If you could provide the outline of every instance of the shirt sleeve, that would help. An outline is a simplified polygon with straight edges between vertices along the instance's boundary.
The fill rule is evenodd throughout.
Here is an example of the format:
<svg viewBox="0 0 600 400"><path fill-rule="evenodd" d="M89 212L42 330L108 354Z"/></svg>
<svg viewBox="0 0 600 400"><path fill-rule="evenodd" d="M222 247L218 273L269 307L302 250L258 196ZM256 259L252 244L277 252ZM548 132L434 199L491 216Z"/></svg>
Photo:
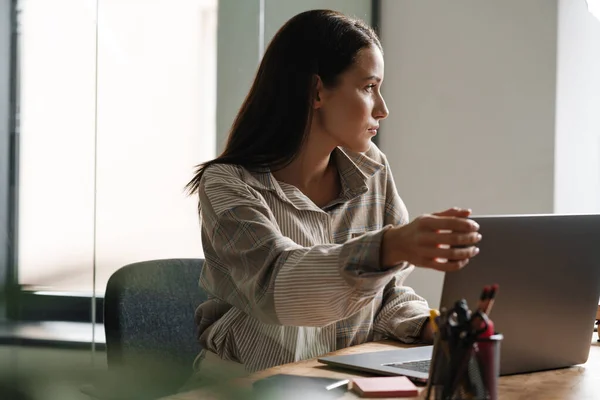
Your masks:
<svg viewBox="0 0 600 400"><path fill-rule="evenodd" d="M418 342L423 326L429 317L430 309L426 300L415 293L413 289L403 284L415 267L411 265L407 265L399 271L395 275L384 288L382 306L376 316L374 323L374 330L386 337L390 337L408 343ZM408 223L409 219L406 207L399 195L387 160L383 156L386 169L386 214L383 222L388 225L400 225Z"/></svg>
<svg viewBox="0 0 600 400"><path fill-rule="evenodd" d="M368 233L342 244L327 244L303 247L282 234L271 210L262 196L239 178L222 179L217 176L207 177L206 173L199 191L202 223L202 240L206 260L200 282L213 296L230 304L265 323L295 326L324 326L349 317L371 302L401 267L384 270L380 268L379 256L384 229Z"/></svg>
<svg viewBox="0 0 600 400"><path fill-rule="evenodd" d="M393 338L406 343L414 343L418 342L422 330L429 316L429 306L426 300L415 293L413 289L402 284L415 266L410 266L397 274L386 286L383 293L383 302L382 307L376 316L374 323L374 331L379 333L386 337Z"/></svg>

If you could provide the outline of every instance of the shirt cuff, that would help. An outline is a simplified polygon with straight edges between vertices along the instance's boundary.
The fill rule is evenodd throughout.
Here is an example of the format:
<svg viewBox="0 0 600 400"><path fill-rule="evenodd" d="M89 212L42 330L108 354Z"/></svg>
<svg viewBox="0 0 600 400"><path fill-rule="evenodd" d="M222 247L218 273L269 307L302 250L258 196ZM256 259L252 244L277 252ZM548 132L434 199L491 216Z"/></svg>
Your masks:
<svg viewBox="0 0 600 400"><path fill-rule="evenodd" d="M397 339L407 344L419 344L424 343L421 339L422 332L429 318L430 312L430 308L427 306L416 305L415 303L414 308L413 316L403 316L402 322L398 323L394 329L394 332Z"/></svg>

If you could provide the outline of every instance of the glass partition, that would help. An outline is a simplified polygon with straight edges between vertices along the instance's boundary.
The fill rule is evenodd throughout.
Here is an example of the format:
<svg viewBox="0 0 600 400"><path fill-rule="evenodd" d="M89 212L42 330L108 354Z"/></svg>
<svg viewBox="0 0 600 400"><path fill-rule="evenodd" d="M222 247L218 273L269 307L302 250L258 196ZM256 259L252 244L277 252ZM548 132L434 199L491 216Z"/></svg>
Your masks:
<svg viewBox="0 0 600 400"><path fill-rule="evenodd" d="M94 3L75 0L63 0L58 2L34 0L20 0L19 4L20 110L19 127L20 139L18 155L19 164L18 183L18 243L17 262L19 283L27 288L46 291L68 292L86 291L91 294L94 251L96 104L96 8Z"/></svg>
<svg viewBox="0 0 600 400"><path fill-rule="evenodd" d="M110 274L130 262L169 257L200 257L199 233L194 200L183 195L183 187L189 178L194 164L215 156L216 40L217 0L178 0L176 8L171 1L102 0L98 3L99 25L96 33L94 9L89 2L70 0L55 2L22 0L22 77L19 216L19 282L25 285L52 291L102 294Z"/></svg>
<svg viewBox="0 0 600 400"><path fill-rule="evenodd" d="M33 398L50 398L43 388L62 386L66 378L70 382L57 398L68 398L67 393L82 395L79 385L90 383L106 370L106 361L103 304L107 283L112 274L129 263L170 258L202 258L197 200L183 191L193 174L195 165L214 157L227 135L226 128L249 87L259 59L260 1L204 0L13 0L6 10L6 48L12 55L6 74L16 86L10 101L14 128L0 147L9 154L12 184L3 183L1 195L11 199L7 237L14 237L4 247L7 263L1 265L0 282L10 290L0 296L0 302L8 311L1 324L0 336L10 329L11 340L0 341L0 393L9 370L23 376L35 376L43 382L60 370L60 379L38 385L40 389L24 388Z"/></svg>

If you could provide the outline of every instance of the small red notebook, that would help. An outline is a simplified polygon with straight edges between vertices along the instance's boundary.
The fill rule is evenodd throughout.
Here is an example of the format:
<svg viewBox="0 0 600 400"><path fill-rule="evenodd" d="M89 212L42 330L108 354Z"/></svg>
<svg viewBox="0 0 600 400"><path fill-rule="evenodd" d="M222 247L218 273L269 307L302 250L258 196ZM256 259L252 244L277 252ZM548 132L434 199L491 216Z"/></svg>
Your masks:
<svg viewBox="0 0 600 400"><path fill-rule="evenodd" d="M352 390L359 394L361 397L370 398L393 397L415 397L419 395L418 389L406 376L395 376L393 377L380 377L354 378L352 381Z"/></svg>

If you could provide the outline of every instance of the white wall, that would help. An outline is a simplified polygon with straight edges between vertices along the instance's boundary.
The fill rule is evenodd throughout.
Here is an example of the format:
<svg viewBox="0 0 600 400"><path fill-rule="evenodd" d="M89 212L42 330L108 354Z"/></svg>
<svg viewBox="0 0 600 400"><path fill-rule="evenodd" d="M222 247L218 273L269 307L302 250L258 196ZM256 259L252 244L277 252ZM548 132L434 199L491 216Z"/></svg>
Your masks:
<svg viewBox="0 0 600 400"><path fill-rule="evenodd" d="M422 213L433 212L453 206L470 207L476 214L549 213L554 209L554 142L556 67L557 3L549 0L520 0L486 1L458 0L447 2L426 0L414 1L382 0L382 39L385 53L386 73L383 89L390 111L389 119L382 123L380 145L389 158L399 191L413 218ZM428 299L433 307L438 307L443 274L418 268L407 283Z"/></svg>
<svg viewBox="0 0 600 400"><path fill-rule="evenodd" d="M556 159L555 212L560 213L575 213L579 212L594 213L600 212L600 20L589 13L584 0L559 0L557 103L556 126Z"/></svg>

